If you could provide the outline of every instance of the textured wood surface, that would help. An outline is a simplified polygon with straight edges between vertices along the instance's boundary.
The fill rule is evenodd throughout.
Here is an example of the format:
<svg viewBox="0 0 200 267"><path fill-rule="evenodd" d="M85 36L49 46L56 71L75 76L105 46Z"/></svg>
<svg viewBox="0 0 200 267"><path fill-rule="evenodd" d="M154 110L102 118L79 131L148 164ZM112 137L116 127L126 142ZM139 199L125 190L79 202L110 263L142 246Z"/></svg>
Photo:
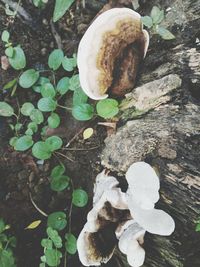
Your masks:
<svg viewBox="0 0 200 267"><path fill-rule="evenodd" d="M164 41L158 41L158 37L152 36L148 54L141 69L141 73L138 79L138 88L131 93L124 102L124 109L117 133L105 139L105 148L102 153L102 165L121 175L121 179L129 166L134 162L144 160L152 165L158 170L161 182L160 199L157 206L168 212L174 219L176 223L175 232L169 237L163 237L147 234L145 240L146 258L144 267L200 267L200 234L195 232L195 224L200 214L200 86L200 45L199 41L200 35L200 1L193 0L175 1L139 1L143 10L149 11L153 5L158 5L166 10L169 6L170 9L163 24L176 35L176 40L168 42ZM151 95L146 97L141 106L141 97L151 89L154 95L152 103ZM170 86L166 90L165 84ZM169 81L170 76L170 83L162 81Z"/></svg>

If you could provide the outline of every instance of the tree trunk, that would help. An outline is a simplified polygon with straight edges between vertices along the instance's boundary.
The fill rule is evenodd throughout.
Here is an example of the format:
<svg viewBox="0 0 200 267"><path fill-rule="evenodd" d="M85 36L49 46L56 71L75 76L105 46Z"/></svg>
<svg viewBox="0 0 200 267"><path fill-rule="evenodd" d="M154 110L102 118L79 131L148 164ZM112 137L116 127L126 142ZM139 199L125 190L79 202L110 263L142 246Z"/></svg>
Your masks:
<svg viewBox="0 0 200 267"><path fill-rule="evenodd" d="M162 237L146 233L145 242L146 258L144 267L200 267L200 233L195 232L195 225L200 213L200 84L200 42L198 38L200 34L200 0L186 0L162 1L138 1L147 3L141 7L148 14L153 5L158 5L165 10L170 7L163 24L176 35L176 41L161 41L158 36L152 36L150 43L150 47L138 80L138 85L122 104L123 113L121 114L120 127L117 132L105 140L106 146L102 153L102 164L122 176L131 164L137 161L146 161L157 169L160 177L161 185L161 198L157 206L169 213L174 219L176 223L175 232L169 237Z"/></svg>

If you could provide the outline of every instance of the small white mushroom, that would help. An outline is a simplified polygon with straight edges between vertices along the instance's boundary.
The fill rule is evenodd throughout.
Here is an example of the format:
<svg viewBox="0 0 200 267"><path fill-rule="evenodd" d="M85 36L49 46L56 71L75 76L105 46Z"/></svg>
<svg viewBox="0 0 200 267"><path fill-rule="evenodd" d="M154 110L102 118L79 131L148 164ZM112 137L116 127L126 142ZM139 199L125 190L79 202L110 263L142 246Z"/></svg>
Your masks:
<svg viewBox="0 0 200 267"><path fill-rule="evenodd" d="M126 229L124 231L120 237L119 239L119 243L118 245L121 252L127 255L127 260L130 266L134 267L138 267L143 265L145 257L145 252L141 245L144 241L143 239L145 232L145 231L139 224L132 220L132 224Z"/></svg>
<svg viewBox="0 0 200 267"><path fill-rule="evenodd" d="M115 248L117 239L115 235L115 231L117 226L122 220L126 220L130 219L130 213L127 209L126 194L122 192L120 188L117 188L118 184L117 179L111 176L107 176L104 171L97 176L96 181L94 192L94 205L92 209L88 214L86 223L78 238L77 243L77 247L79 255L79 258L83 265L88 266L98 266L102 263L106 263L112 256Z"/></svg>
<svg viewBox="0 0 200 267"><path fill-rule="evenodd" d="M141 20L141 16L136 12L128 8L112 8L99 15L89 27L81 40L78 48L77 59L81 86L85 93L91 98L97 100L107 98L109 93L118 96L122 96L133 88L138 68L140 62L146 54L149 42L149 36L146 30L143 30Z"/></svg>
<svg viewBox="0 0 200 267"><path fill-rule="evenodd" d="M152 167L148 164L144 162L138 162L131 165L128 170L126 174L126 178L129 185L126 196L127 196L127 200L128 206L132 216L140 226L141 226L147 231L154 234L163 235L170 235L174 231L175 227L174 221L171 216L162 210L154 209L154 205L159 199L159 192L160 184L159 179L156 173Z"/></svg>

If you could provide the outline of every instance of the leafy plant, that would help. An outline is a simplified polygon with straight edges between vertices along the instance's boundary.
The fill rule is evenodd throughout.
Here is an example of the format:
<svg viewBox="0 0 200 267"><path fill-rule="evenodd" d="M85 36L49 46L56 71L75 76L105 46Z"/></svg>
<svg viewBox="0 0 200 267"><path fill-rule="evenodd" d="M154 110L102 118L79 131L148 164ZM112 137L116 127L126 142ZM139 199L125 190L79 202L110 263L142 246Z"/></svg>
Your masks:
<svg viewBox="0 0 200 267"><path fill-rule="evenodd" d="M164 19L164 10L160 10L157 6L154 6L151 11L150 16L144 16L141 18L142 22L146 27L150 29L152 28L155 33L159 34L162 38L162 39L166 40L170 40L175 39L175 36L168 30L162 26L160 26L160 24Z"/></svg>
<svg viewBox="0 0 200 267"><path fill-rule="evenodd" d="M195 230L196 232L200 232L200 218L197 222Z"/></svg>
<svg viewBox="0 0 200 267"><path fill-rule="evenodd" d="M15 237L11 236L11 237L7 235L6 230L10 228L9 225L6 225L3 220L3 219L0 218L0 266L3 267L14 267L16 266L15 259L13 252L13 247L14 249L16 245L16 241Z"/></svg>

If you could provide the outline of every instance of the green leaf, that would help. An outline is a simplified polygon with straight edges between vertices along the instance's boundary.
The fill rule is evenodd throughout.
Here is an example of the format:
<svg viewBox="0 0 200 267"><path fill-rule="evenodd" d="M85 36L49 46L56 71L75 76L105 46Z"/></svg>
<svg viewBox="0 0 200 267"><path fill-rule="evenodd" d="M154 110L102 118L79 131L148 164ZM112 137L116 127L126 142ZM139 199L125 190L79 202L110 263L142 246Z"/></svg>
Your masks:
<svg viewBox="0 0 200 267"><path fill-rule="evenodd" d="M24 136L23 136L17 139L16 143L15 144L14 149L18 151L24 151L30 148L33 144L34 143L31 136L26 135Z"/></svg>
<svg viewBox="0 0 200 267"><path fill-rule="evenodd" d="M38 130L38 126L36 122L30 122L27 127L29 128L27 129L31 129L35 134Z"/></svg>
<svg viewBox="0 0 200 267"><path fill-rule="evenodd" d="M9 46L11 47L6 48L5 50L5 54L6 56L11 58L12 56L13 58L14 51L13 47Z"/></svg>
<svg viewBox="0 0 200 267"><path fill-rule="evenodd" d="M57 231L58 230L55 230L50 227L47 228L47 233L48 237L52 240L55 246L55 247L60 248L62 247L62 240Z"/></svg>
<svg viewBox="0 0 200 267"><path fill-rule="evenodd" d="M76 89L82 87L80 85L79 74L75 75L74 75L70 78L69 83L69 88L71 91L75 91Z"/></svg>
<svg viewBox="0 0 200 267"><path fill-rule="evenodd" d="M196 232L200 232L200 223L197 223L195 230Z"/></svg>
<svg viewBox="0 0 200 267"><path fill-rule="evenodd" d="M72 202L75 206L79 207L83 207L87 204L88 200L88 196L86 192L84 190L80 189L77 189L73 191L72 200Z"/></svg>
<svg viewBox="0 0 200 267"><path fill-rule="evenodd" d="M10 35L8 31L6 30L5 29L2 33L1 38L2 41L7 43L8 42L9 42Z"/></svg>
<svg viewBox="0 0 200 267"><path fill-rule="evenodd" d="M33 129L27 129L25 132L26 135L29 135L31 136L35 133L31 130Z"/></svg>
<svg viewBox="0 0 200 267"><path fill-rule="evenodd" d="M59 68L62 62L64 55L63 51L59 49L54 49L56 50L53 50L49 56L48 61L48 65L51 69L56 70Z"/></svg>
<svg viewBox="0 0 200 267"><path fill-rule="evenodd" d="M65 170L65 169L64 165L59 165L55 166L51 172L51 176L52 178L59 177L64 174Z"/></svg>
<svg viewBox="0 0 200 267"><path fill-rule="evenodd" d="M65 236L66 241L65 244L65 248L68 253L72 255L74 255L76 253L77 249L77 241L75 236L71 233L67 233Z"/></svg>
<svg viewBox="0 0 200 267"><path fill-rule="evenodd" d="M45 238L41 240L41 246L48 249L52 249L53 245L53 244L52 240Z"/></svg>
<svg viewBox="0 0 200 267"><path fill-rule="evenodd" d="M48 145L44 142L40 141L36 143L35 143L32 148L32 152L33 156L39 159L44 160L49 159L51 156L51 150L50 152Z"/></svg>
<svg viewBox="0 0 200 267"><path fill-rule="evenodd" d="M62 65L65 70L69 72L73 71L74 67L74 58L68 58L65 56L62 61Z"/></svg>
<svg viewBox="0 0 200 267"><path fill-rule="evenodd" d="M37 124L41 124L44 120L44 117L41 111L37 109L36 109L32 110L32 111L30 115L30 119Z"/></svg>
<svg viewBox="0 0 200 267"><path fill-rule="evenodd" d="M52 84L50 83L44 83L46 84L42 85L41 92L42 96L45 97L49 97L53 98L56 94L55 90Z"/></svg>
<svg viewBox="0 0 200 267"><path fill-rule="evenodd" d="M12 137L9 141L10 146L14 147L18 139L18 137Z"/></svg>
<svg viewBox="0 0 200 267"><path fill-rule="evenodd" d="M23 124L21 123L16 123L15 128L16 131L18 131L22 128Z"/></svg>
<svg viewBox="0 0 200 267"><path fill-rule="evenodd" d="M81 88L76 88L78 89L75 89L73 96L73 106L74 106L86 103L88 99L88 97Z"/></svg>
<svg viewBox="0 0 200 267"><path fill-rule="evenodd" d="M14 110L13 109L10 105L5 102L0 102L0 116L7 117L9 117L13 115L14 114Z"/></svg>
<svg viewBox="0 0 200 267"><path fill-rule="evenodd" d="M39 72L34 70L35 69L29 69L22 73L22 74L19 79L19 83L22 88L29 88L35 84L39 77Z"/></svg>
<svg viewBox="0 0 200 267"><path fill-rule="evenodd" d="M89 104L83 104L75 106L74 106L72 110L72 114L74 118L81 121L85 121L89 120L93 117L94 113L94 107Z"/></svg>
<svg viewBox="0 0 200 267"><path fill-rule="evenodd" d="M41 89L44 84L49 83L50 83L50 80L48 78L44 77L40 77L36 83L37 84L32 85L34 86L32 87L35 92L40 93L41 93Z"/></svg>
<svg viewBox="0 0 200 267"><path fill-rule="evenodd" d="M101 100L97 103L96 108L97 112L99 116L104 118L106 119L111 118L118 114L119 110L118 105L119 105L117 101L114 99L104 99L102 100Z"/></svg>
<svg viewBox="0 0 200 267"><path fill-rule="evenodd" d="M6 226L3 220L3 219L0 218L0 233L1 233L5 230Z"/></svg>
<svg viewBox="0 0 200 267"><path fill-rule="evenodd" d="M166 40L170 40L175 39L175 36L169 31L165 28L160 26L159 26L155 28L157 29L156 30L158 34L162 37L162 39Z"/></svg>
<svg viewBox="0 0 200 267"><path fill-rule="evenodd" d="M53 16L53 22L55 22L59 20L66 12L70 7L75 0L56 0Z"/></svg>
<svg viewBox="0 0 200 267"><path fill-rule="evenodd" d="M147 16L143 16L145 17L141 17L141 20L144 25L149 28L151 28L153 26L153 22L151 17Z"/></svg>
<svg viewBox="0 0 200 267"><path fill-rule="evenodd" d="M51 180L51 189L54 191L58 191L56 192L62 191L68 187L69 185L70 178L69 177L65 175L60 175L62 176L53 177Z"/></svg>
<svg viewBox="0 0 200 267"><path fill-rule="evenodd" d="M4 85L3 90L6 90L11 88L17 83L17 79L16 78L10 81L6 84Z"/></svg>
<svg viewBox="0 0 200 267"><path fill-rule="evenodd" d="M0 253L0 266L3 267L13 267L17 266L15 264L15 260L11 251L9 250L1 250Z"/></svg>
<svg viewBox="0 0 200 267"><path fill-rule="evenodd" d="M65 78L60 79L57 85L56 90L61 94L59 95L64 95L69 89L69 80L71 80L67 77L63 77Z"/></svg>
<svg viewBox="0 0 200 267"><path fill-rule="evenodd" d="M58 114L56 113L51 113L51 114L48 118L48 124L50 128L57 128L60 124L60 118Z"/></svg>
<svg viewBox="0 0 200 267"><path fill-rule="evenodd" d="M48 112L53 111L55 110L57 106L57 102L51 98L49 97L46 97L42 98L39 100L37 105L39 110L41 110L43 112Z"/></svg>
<svg viewBox="0 0 200 267"><path fill-rule="evenodd" d="M156 25L160 23L161 23L164 18L164 11L159 9L157 6L154 6L151 11L151 17L154 25Z"/></svg>
<svg viewBox="0 0 200 267"><path fill-rule="evenodd" d="M59 231L63 230L66 226L67 225L66 214L63 212L53 212L55 213L51 213L48 217L47 224L47 226L52 228L58 231Z"/></svg>
<svg viewBox="0 0 200 267"><path fill-rule="evenodd" d="M47 144L48 150L52 152L61 148L63 143L61 138L57 136L50 136L52 137L48 137L45 141L46 146Z"/></svg>
<svg viewBox="0 0 200 267"><path fill-rule="evenodd" d="M21 108L21 113L25 116L30 116L31 112L35 109L32 103L28 102L27 102L23 104Z"/></svg>
<svg viewBox="0 0 200 267"><path fill-rule="evenodd" d="M22 47L15 47L14 49L14 53L12 58L9 58L9 62L12 67L17 70L23 69L26 65L26 58L24 52L21 48Z"/></svg>
<svg viewBox="0 0 200 267"><path fill-rule="evenodd" d="M51 267L55 267L60 265L60 259L62 256L61 252L59 250L53 249L46 249L44 255L45 253L46 261L47 265Z"/></svg>

